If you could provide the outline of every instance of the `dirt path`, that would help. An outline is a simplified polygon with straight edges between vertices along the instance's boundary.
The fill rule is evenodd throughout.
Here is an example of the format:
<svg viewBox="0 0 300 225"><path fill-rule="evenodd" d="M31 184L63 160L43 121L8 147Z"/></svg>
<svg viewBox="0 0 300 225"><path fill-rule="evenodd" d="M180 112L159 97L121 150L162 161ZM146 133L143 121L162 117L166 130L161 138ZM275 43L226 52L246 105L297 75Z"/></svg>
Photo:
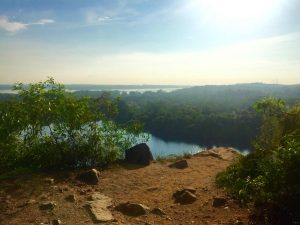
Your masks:
<svg viewBox="0 0 300 225"><path fill-rule="evenodd" d="M13 181L0 182L0 224L7 225L13 224L17 225L30 224L48 224L53 219L60 219L63 224L73 225L80 224L95 224L85 206L87 200L92 193L99 192L112 198L114 205L127 201L144 204L151 209L157 207L163 210L167 215L161 216L149 213L138 217L132 217L124 215L111 207L111 211L116 221L106 224L141 224L146 225L163 224L226 224L230 225L237 224L247 224L249 209L240 206L236 201L228 198L222 190L217 188L214 183L215 175L229 165L236 156L232 151L220 148L216 150L222 155L223 159L213 156L194 156L187 160L189 166L185 169L168 168L169 162L154 162L149 166L142 168L129 168L119 167L101 171L100 175L101 179L99 184L94 186L82 184L75 179L76 172L64 172L17 179ZM196 188L197 199L193 204L182 205L175 203L172 195L178 188L189 186ZM57 204L54 210L46 212L39 209L39 204L46 201L53 201ZM227 205L220 207L212 207L213 196L227 197ZM70 202L65 199L69 194L74 194L76 201ZM45 181L45 177L55 178L53 184L50 179Z"/></svg>

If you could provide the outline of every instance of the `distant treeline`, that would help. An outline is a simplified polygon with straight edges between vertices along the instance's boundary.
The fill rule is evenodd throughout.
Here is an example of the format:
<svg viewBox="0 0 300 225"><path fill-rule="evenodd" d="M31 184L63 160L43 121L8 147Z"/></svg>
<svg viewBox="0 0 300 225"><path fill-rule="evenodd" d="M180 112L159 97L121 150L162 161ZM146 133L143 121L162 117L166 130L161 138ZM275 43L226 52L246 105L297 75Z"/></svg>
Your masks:
<svg viewBox="0 0 300 225"><path fill-rule="evenodd" d="M133 120L138 120L144 123L145 130L165 140L182 141L195 143L209 147L216 145L231 146L242 149L250 149L252 140L256 137L258 130L261 125L261 116L252 107L254 103L267 96L272 96L283 99L289 105L293 105L300 100L300 85L287 86L283 85L247 84L240 85L204 86L186 88L169 93L161 92L132 93L128 94L124 93L120 94L119 111L117 121L121 123Z"/></svg>
<svg viewBox="0 0 300 225"><path fill-rule="evenodd" d="M251 141L256 137L258 130L261 125L261 116L252 107L254 103L267 96L272 96L281 99L291 106L300 101L300 85L277 85L256 83L254 84L220 85L199 86L181 89L168 93L163 91L142 93L136 92L125 93L118 91L113 91L109 92L112 98L119 97L119 113L115 118L116 122L123 123L137 120L142 122L146 131L165 140L180 141L190 142L209 147L215 145L232 146L241 149L251 149ZM97 98L102 95L108 95L108 92L82 91L72 93L76 96L89 96Z"/></svg>

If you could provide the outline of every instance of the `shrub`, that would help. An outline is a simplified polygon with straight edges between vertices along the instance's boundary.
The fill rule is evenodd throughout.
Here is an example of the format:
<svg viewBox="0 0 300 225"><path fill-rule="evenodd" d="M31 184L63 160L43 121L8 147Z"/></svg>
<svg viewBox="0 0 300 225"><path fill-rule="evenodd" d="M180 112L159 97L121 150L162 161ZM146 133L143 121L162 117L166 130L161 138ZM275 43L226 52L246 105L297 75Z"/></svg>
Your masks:
<svg viewBox="0 0 300 225"><path fill-rule="evenodd" d="M254 202L256 206L271 206L276 209L276 213L270 211L267 217L271 218L270 214L277 215L276 219L278 223L291 224L299 222L300 210L299 204L300 200L300 130L300 105L297 105L288 111L284 110L278 110L277 105L282 109L282 104L278 105L279 101L275 101L271 98L262 100L264 103L268 102L264 111L264 123L255 144L256 149L248 155L243 157L234 164L228 167L225 171L218 174L216 178L217 184L225 188L229 193L245 202ZM277 113L269 113L273 111Z"/></svg>

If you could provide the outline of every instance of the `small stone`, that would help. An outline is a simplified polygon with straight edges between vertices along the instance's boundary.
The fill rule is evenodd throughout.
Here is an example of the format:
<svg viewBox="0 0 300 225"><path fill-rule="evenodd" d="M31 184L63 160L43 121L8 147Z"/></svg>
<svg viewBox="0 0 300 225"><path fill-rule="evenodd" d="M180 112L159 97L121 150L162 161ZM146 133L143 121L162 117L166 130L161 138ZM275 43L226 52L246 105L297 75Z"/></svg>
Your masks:
<svg viewBox="0 0 300 225"><path fill-rule="evenodd" d="M228 202L227 201L225 198L221 197L214 197L213 199L212 206L215 207L219 207L226 206L224 205Z"/></svg>
<svg viewBox="0 0 300 225"><path fill-rule="evenodd" d="M243 225L244 223L242 221L238 220L237 219L234 223L234 225Z"/></svg>
<svg viewBox="0 0 300 225"><path fill-rule="evenodd" d="M98 184L99 180L100 180L99 175L99 171L98 171L95 169L91 169L91 170L81 173L77 178L81 181L91 185L95 185Z"/></svg>
<svg viewBox="0 0 300 225"><path fill-rule="evenodd" d="M39 209L42 210L52 210L55 208L56 204L53 202L47 202L40 204Z"/></svg>
<svg viewBox="0 0 300 225"><path fill-rule="evenodd" d="M55 220L52 220L51 225L61 225L62 224L61 220L57 219L53 219Z"/></svg>
<svg viewBox="0 0 300 225"><path fill-rule="evenodd" d="M187 160L182 160L175 162L169 165L170 168L184 169L188 167L188 165Z"/></svg>
<svg viewBox="0 0 300 225"><path fill-rule="evenodd" d="M186 187L176 191L173 195L173 198L175 198L175 202L182 204L190 204L197 200L197 196L195 195L196 189L192 187Z"/></svg>
<svg viewBox="0 0 300 225"><path fill-rule="evenodd" d="M132 203L126 202L128 203L121 203L115 207L116 210L121 212L126 215L131 216L138 216L145 215L149 209L150 208L142 204Z"/></svg>
<svg viewBox="0 0 300 225"><path fill-rule="evenodd" d="M167 214L162 210L163 209L158 208L153 208L151 211L151 213L157 215L162 216Z"/></svg>
<svg viewBox="0 0 300 225"><path fill-rule="evenodd" d="M52 178L44 178L43 182L44 181L46 183L51 185L54 184L54 179Z"/></svg>
<svg viewBox="0 0 300 225"><path fill-rule="evenodd" d="M159 188L157 187L152 187L145 189L150 192L151 192L159 190Z"/></svg>
<svg viewBox="0 0 300 225"><path fill-rule="evenodd" d="M71 195L66 196L65 200L69 201L70 202L75 202L76 200L76 198L74 194L69 194Z"/></svg>

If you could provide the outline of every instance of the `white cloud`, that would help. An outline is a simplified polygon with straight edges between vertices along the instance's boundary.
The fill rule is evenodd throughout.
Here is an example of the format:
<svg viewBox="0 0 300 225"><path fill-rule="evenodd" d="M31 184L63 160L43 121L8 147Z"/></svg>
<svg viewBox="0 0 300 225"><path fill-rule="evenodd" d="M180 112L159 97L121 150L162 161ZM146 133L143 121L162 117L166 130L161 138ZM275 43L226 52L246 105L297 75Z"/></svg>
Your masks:
<svg viewBox="0 0 300 225"><path fill-rule="evenodd" d="M28 24L17 22L15 22L9 21L7 17L3 16L1 16L0 19L0 28L6 30L4 31L13 32L11 33L17 32L21 30L23 30L27 28Z"/></svg>
<svg viewBox="0 0 300 225"><path fill-rule="evenodd" d="M6 31L11 33L15 33L19 31L27 29L29 26L38 25L43 25L48 24L56 22L55 21L51 19L41 19L35 22L29 23L25 23L21 22L11 21L5 16L0 16L0 29L2 29Z"/></svg>
<svg viewBox="0 0 300 225"><path fill-rule="evenodd" d="M54 20L50 19L42 19L38 21L30 24L31 25L43 25L47 24L54 23Z"/></svg>

